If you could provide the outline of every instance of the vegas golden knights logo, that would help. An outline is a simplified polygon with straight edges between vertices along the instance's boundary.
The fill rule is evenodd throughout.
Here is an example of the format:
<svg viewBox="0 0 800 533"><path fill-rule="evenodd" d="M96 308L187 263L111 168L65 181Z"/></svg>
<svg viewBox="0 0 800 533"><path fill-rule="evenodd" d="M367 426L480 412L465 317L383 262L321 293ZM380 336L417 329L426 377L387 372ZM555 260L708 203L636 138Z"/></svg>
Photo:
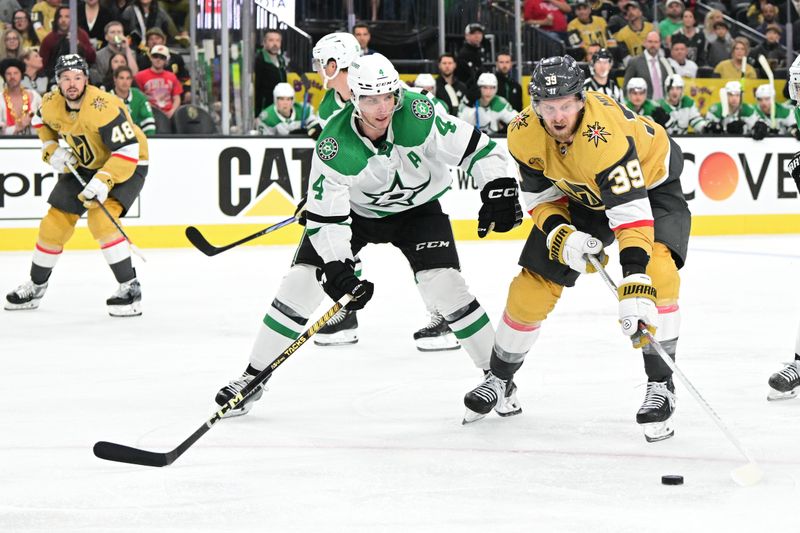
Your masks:
<svg viewBox="0 0 800 533"><path fill-rule="evenodd" d="M85 137L81 135L67 135L67 141L73 149L73 151L82 166L87 166L93 162L95 158L95 154L93 153L89 144Z"/></svg>
<svg viewBox="0 0 800 533"><path fill-rule="evenodd" d="M577 201L585 206L595 210L603 210L603 205L602 200L592 191L587 187L583 185L560 180L554 184L571 198Z"/></svg>

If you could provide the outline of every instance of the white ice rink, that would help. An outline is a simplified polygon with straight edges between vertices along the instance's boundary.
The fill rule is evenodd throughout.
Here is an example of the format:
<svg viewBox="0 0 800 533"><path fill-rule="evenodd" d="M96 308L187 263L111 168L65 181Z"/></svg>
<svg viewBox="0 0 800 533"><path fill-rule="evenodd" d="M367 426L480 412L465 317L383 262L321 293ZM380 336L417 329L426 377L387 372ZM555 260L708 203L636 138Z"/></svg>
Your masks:
<svg viewBox="0 0 800 533"><path fill-rule="evenodd" d="M110 319L103 304L116 285L99 251L64 253L39 311L0 312L2 412L0 416L0 532L196 532L200 531L339 532L762 532L797 531L800 471L800 399L768 404L766 379L792 357L800 309L800 235L693 239L680 293L683 324L678 350L678 365L761 464L767 477L756 488L738 488L728 474L745 461L679 383L675 438L647 444L633 418L645 394L642 360L618 330L614 298L598 276L585 276L561 300L516 379L524 413L504 420L493 414L472 426L462 426L463 395L481 380L465 352L420 353L410 337L427 319L403 256L390 246L372 246L362 253L365 277L376 283L375 297L359 316L361 341L353 347L325 348L306 345L277 370L264 397L246 417L222 421L170 467L159 469L106 462L93 457L92 444L102 439L163 452L174 447L211 416L215 391L244 369L256 329L293 254L293 247L243 247L209 259L195 250L145 250L149 263L137 265L144 292L144 316L131 319ZM522 242L459 243L464 277L495 323L500 315ZM0 255L0 290L9 291L28 276L30 253L4 253ZM684 486L662 486L663 474L683 474ZM620 278L613 251L610 272Z"/></svg>

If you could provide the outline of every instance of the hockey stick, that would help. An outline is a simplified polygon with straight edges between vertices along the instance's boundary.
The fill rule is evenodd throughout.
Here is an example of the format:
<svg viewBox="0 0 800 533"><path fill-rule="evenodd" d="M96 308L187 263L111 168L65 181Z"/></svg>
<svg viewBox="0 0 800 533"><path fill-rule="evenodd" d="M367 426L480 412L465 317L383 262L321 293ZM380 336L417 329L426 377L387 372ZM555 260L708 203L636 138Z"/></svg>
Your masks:
<svg viewBox="0 0 800 533"><path fill-rule="evenodd" d="M749 463L731 470L731 476L735 482L741 486L752 486L760 482L763 477L763 472L743 445L728 428L719 416L693 385L646 327L640 322L640 334L647 338L660 357L690 392L703 409L712 419L729 440ZM587 254L586 257L600 274L606 284L616 296L617 292L617 287L604 268L594 255Z"/></svg>
<svg viewBox="0 0 800 533"><path fill-rule="evenodd" d="M316 333L340 310L348 304L353 298L351 294L345 294L320 318L304 332L263 370L256 375L253 380L244 387L240 393L226 403L193 433L173 450L163 453L155 452L104 441L96 442L93 448L94 455L100 459L144 466L163 467L172 464L231 410L238 404L246 399L263 383L268 379L271 374Z"/></svg>
<svg viewBox="0 0 800 533"><path fill-rule="evenodd" d="M776 130L776 123L775 92L775 88L774 75L768 61L765 56L762 54L758 56L758 61L767 76L769 83L772 88L773 95L771 101L770 116L771 128Z"/></svg>
<svg viewBox="0 0 800 533"><path fill-rule="evenodd" d="M120 225L103 204L95 199L95 200L100 208L113 224L118 231L129 244L131 251L136 255L145 263L146 259L139 249L134 244L125 232ZM65 164L75 178L85 187L87 186L87 182L79 175L73 165L68 162Z"/></svg>
<svg viewBox="0 0 800 533"><path fill-rule="evenodd" d="M296 214L289 218L261 230L255 233L233 243L219 247L213 246L208 241L196 227L190 226L186 228L185 234L190 243L207 256L213 256L267 234L297 221Z"/></svg>

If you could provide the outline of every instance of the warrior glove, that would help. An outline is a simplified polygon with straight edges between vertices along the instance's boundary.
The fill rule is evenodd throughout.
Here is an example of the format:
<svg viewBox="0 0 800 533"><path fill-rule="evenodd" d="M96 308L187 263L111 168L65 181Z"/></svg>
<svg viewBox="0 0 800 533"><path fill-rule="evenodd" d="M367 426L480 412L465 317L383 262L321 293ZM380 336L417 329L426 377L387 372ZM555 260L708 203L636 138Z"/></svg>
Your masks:
<svg viewBox="0 0 800 533"><path fill-rule="evenodd" d="M554 228L547 236L546 244L549 250L548 254L550 259L561 263L580 273L594 273L597 269L585 258L586 254L595 255L602 264L607 265L608 257L603 251L603 246L601 241L584 232L578 231L574 226L562 223Z"/></svg>
<svg viewBox="0 0 800 533"><path fill-rule="evenodd" d="M656 289L652 285L651 278L645 274L632 274L623 278L618 288L619 308L619 318L623 334L630 337L634 348L640 348L649 343L648 339L640 330L640 322L652 334L656 332L655 323L658 314L656 304Z"/></svg>

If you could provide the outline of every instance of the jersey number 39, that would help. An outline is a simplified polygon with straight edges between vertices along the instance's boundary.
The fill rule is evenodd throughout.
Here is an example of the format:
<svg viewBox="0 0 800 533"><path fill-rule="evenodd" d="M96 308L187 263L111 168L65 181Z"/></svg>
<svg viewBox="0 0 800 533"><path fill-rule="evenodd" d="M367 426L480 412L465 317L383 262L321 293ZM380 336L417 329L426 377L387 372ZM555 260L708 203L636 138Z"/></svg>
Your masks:
<svg viewBox="0 0 800 533"><path fill-rule="evenodd" d="M639 161L634 159L619 165L612 170L609 174L609 179L616 183L609 188L614 194L619 195L625 194L634 188L640 188L644 186L645 182Z"/></svg>

